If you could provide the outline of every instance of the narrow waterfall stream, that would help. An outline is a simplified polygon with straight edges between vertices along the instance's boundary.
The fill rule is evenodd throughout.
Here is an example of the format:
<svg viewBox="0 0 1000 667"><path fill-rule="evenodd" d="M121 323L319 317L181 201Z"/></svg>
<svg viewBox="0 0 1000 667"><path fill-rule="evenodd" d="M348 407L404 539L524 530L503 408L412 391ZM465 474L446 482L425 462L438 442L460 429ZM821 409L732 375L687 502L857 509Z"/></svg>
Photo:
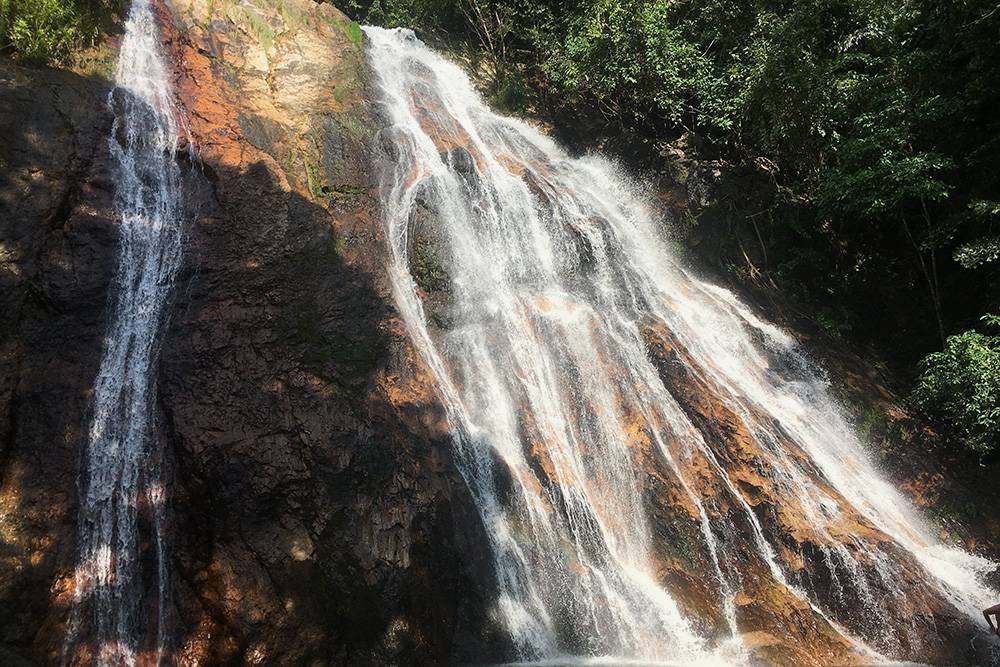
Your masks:
<svg viewBox="0 0 1000 667"><path fill-rule="evenodd" d="M76 662L81 645L91 646L83 661L100 665L135 665L141 649L153 655L142 664L159 664L166 640L165 612L168 590L163 529L165 500L160 475L161 454L153 430L156 394L156 361L174 281L181 262L183 234L182 177L176 158L183 128L175 108L159 26L149 0L134 0L127 20L116 73L116 88L109 101L116 115L109 142L115 165L115 206L120 215L118 258L105 348L96 382L90 423L80 479L78 557L73 606L66 639L65 662ZM153 572L141 571L141 542L148 539L156 566ZM151 524L151 535L139 534L140 515ZM144 591L154 590L155 605L144 605Z"/></svg>
<svg viewBox="0 0 1000 667"><path fill-rule="evenodd" d="M596 157L573 159L532 126L491 112L461 69L424 46L410 31L367 27L368 51L378 86L385 165L381 186L385 234L391 249L394 295L416 346L436 377L449 413L458 460L490 539L497 581L496 615L523 661L603 656L685 664L737 664L748 659L742 637L744 590L778 591L828 632L872 659L918 653L925 638L915 627L928 606L961 619L975 618L993 595L976 578L994 564L939 542L903 496L879 473L834 398L821 372L799 352L793 338L757 316L728 291L698 279L669 253L653 211L613 165ZM694 574L717 613L713 620L698 619L683 589L669 585L667 549L681 550L651 513L658 512L697 537L683 548L699 554L704 568ZM665 378L679 368L711 394L729 443L709 436L714 420L699 420L696 403Z"/></svg>

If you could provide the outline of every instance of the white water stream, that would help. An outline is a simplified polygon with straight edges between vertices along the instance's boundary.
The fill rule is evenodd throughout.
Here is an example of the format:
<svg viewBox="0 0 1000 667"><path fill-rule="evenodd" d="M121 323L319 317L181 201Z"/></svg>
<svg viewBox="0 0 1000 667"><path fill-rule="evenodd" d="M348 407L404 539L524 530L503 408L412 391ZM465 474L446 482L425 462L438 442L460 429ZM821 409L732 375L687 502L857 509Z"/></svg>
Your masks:
<svg viewBox="0 0 1000 667"><path fill-rule="evenodd" d="M161 452L152 427L155 417L157 357L173 285L181 263L183 239L182 177L176 156L184 128L174 104L159 26L149 0L134 0L127 20L116 73L116 88L109 101L116 115L109 142L115 165L115 207L120 216L118 260L111 296L112 311L95 390L80 485L78 556L73 605L66 637L65 662L80 660L80 646L89 645L89 665L135 665L140 649L150 651L154 664L159 664L166 640L165 613L168 587L163 530L165 500L160 475ZM142 571L140 542L149 539L156 571ZM140 513L148 518L152 535L139 534ZM143 604L144 592L152 589L155 604Z"/></svg>
<svg viewBox="0 0 1000 667"><path fill-rule="evenodd" d="M416 346L436 377L449 413L459 462L489 535L497 578L496 617L510 635L519 660L561 665L572 656L693 664L735 664L748 659L740 637L735 599L743 584L738 554L750 551L774 580L873 660L925 640L909 631L897 611L920 603L901 582L902 567L932 594L976 622L993 594L978 581L994 564L939 542L906 500L879 474L819 373L785 332L761 319L730 292L695 277L668 252L654 211L611 163L595 157L574 159L530 125L491 112L461 69L424 46L410 31L366 27L368 50L384 125L380 139L389 156L381 185L385 235L390 245L395 298ZM799 517L819 550L810 556L829 575L831 594L818 597L776 545L772 520L759 514L723 462L724 454L707 443L663 381L648 353L642 332L652 323L664 327L686 349L723 402L753 433L775 497ZM706 566L696 575L710 581L724 611L722 627L706 633L657 577L654 534L643 492L648 480L635 452L637 441L651 442L659 469L694 508ZM420 276L445 276L447 294L429 307ZM705 462L712 485L733 509L722 513L704 481L691 473L693 460ZM839 525L848 514L870 528L868 536L845 537ZM851 598L853 618L838 618L837 596Z"/></svg>

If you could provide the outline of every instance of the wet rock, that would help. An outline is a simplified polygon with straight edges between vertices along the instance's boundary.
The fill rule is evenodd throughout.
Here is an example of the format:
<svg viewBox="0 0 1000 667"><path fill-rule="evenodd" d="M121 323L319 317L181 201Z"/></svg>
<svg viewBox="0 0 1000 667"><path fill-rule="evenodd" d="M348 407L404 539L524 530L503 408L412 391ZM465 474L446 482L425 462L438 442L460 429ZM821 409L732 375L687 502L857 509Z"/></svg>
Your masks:
<svg viewBox="0 0 1000 667"><path fill-rule="evenodd" d="M471 154L465 147L457 146L441 154L441 158L453 171L462 176L469 186L473 187L478 180L478 176L475 161Z"/></svg>
<svg viewBox="0 0 1000 667"><path fill-rule="evenodd" d="M93 383L100 360L108 287L113 272L116 234L109 184L111 180L108 137L112 119L105 103L111 86L106 81L48 69L24 69L0 57L0 307L4 313L0 320L0 662L7 664L48 664L58 656L62 634L58 620L68 604L68 579L75 561L76 464Z"/></svg>
<svg viewBox="0 0 1000 667"><path fill-rule="evenodd" d="M376 120L362 95L367 76L350 21L330 5L296 0L254 3L253 11L274 33L266 40L257 39L250 14L231 14L217 39L226 45L220 57L209 57L199 47L192 25L218 25L220 7L177 0L170 2L176 85L211 185L190 232L183 307L172 322L164 345L160 387L175 472L172 488L181 593L178 600L178 656L199 656L207 663L262 661L269 664L412 664L449 661L463 650L477 656L498 650L485 614L491 581L486 546L472 502L455 467L447 422L430 374L413 349L393 305L374 190Z"/></svg>
<svg viewBox="0 0 1000 667"><path fill-rule="evenodd" d="M366 99L367 80L356 26L330 5L298 0L211 3L204 0L172 0L158 4L170 45L178 100L190 118L196 179L188 184L192 218L185 266L160 364L157 433L169 454L166 492L170 504L172 661L178 664L446 664L504 660L511 649L490 618L493 582L488 544L456 462L441 398L393 305L374 183L380 161L397 159ZM109 153L108 83L0 62L0 409L0 663L49 664L57 660L70 601L75 552L76 468L101 349L116 240ZM879 622L854 610L863 588L844 584L844 566L805 520L762 449L768 442L801 458L777 424L755 429L667 330L651 327L644 332L649 354L678 404L731 476L735 492L719 482L705 456L678 456L718 543L718 573L695 505L639 427L628 433L642 477L656 577L710 644L729 635L721 579L740 579L732 610L745 647L762 665L850 664L861 659L823 617L779 582L752 541L757 522L787 577L862 636ZM938 662L976 659L966 646L967 622L922 586L915 567L898 581L917 602L888 614L893 653ZM675 215L710 211L692 237L708 240L722 228L732 193L718 163L699 163L677 145L669 149ZM439 329L451 327L448 258L442 256L432 193L424 193L411 227L409 256L429 317ZM861 362L846 354L839 371L856 406L864 396L900 419L876 428L912 428L921 443L933 441ZM477 156L460 128L433 125L433 96L425 96L426 120L441 155L473 190L478 187ZM904 485L929 504L959 488L900 438L892 455L911 459ZM856 512L845 512L836 541L873 546L893 564L906 558ZM540 485L556 486L542 436L524 423L530 470ZM582 286L594 251L583 231L567 228ZM512 502L513 474L496 460L492 479L501 502ZM871 562L861 562L869 595L888 593ZM797 360L773 354L773 372L794 379ZM526 176L527 185L544 209L546 190ZM589 638L576 635L573 645L586 649Z"/></svg>
<svg viewBox="0 0 1000 667"><path fill-rule="evenodd" d="M975 663L975 650L958 646L974 629L964 614L928 585L920 563L876 529L833 489L824 487L823 476L811 467L779 424L770 423L768 433L750 423L768 423L754 414L740 416L722 397L726 393L713 385L710 376L663 325L652 324L643 331L647 347L664 383L748 503L767 542L774 546L777 565L791 583L810 594L830 616L880 650L909 659L943 664L952 661ZM739 630L754 635L753 653L771 665L850 664L861 658L825 619L776 578L752 541L755 528L733 500L736 496L694 457L682 464L700 477L699 493L720 516L719 524L733 526L720 558L724 573L736 562L742 578L736 620ZM763 447L772 447L797 461L835 504L837 520L818 531L787 487ZM666 567L680 559L680 572L690 572L705 556L693 556L687 564L682 551L678 559L677 544L687 543L682 536L672 535L658 541L658 552L666 556ZM655 499L668 498L668 502L654 502L653 515L664 513L663 507L684 506L683 494L670 491L672 480L665 477L662 490L652 489ZM699 600L698 586L685 585L682 600L705 619L706 600ZM884 577L885 562L895 574L891 580ZM677 518L666 520L676 526Z"/></svg>

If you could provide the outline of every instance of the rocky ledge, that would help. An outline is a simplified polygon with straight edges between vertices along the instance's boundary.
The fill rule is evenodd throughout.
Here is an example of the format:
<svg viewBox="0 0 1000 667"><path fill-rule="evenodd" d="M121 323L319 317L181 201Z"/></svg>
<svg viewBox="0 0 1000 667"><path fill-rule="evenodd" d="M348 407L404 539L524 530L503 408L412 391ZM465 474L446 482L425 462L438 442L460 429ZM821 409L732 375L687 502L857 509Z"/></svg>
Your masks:
<svg viewBox="0 0 1000 667"><path fill-rule="evenodd" d="M425 664L504 660L510 649L489 620L493 588L488 544L470 497L453 461L445 416L428 370L416 354L393 305L373 179L381 161L359 27L331 5L304 0L161 0L157 5L171 59L178 106L185 112L197 159L186 165L190 213L186 260L161 353L156 434L167 453L165 494L170 507L171 662L177 664ZM0 472L0 664L51 664L59 661L75 562L76 474L103 337L117 238L108 152L108 81L65 72L29 70L0 59ZM785 543L798 583L821 589L820 574L794 557L819 545L789 503L770 489L745 423L729 410L670 331L647 330L648 352L683 408L747 493L774 543ZM736 603L743 639L763 663L797 665L858 659L810 608L777 586L757 561ZM722 610L700 577L695 521L682 490L649 459L650 446L637 430L634 456L647 472L643 487L656 530L658 576L708 631L721 625ZM912 618L920 631L941 633L941 639L902 647L943 663L966 650L954 644L967 628L940 599L918 591L926 607ZM438 324L448 325L430 238L416 233L415 272ZM682 461L723 513L740 514L701 460ZM894 399L851 357L852 391L873 395L881 407ZM848 513L845 528L876 545L884 538L860 517ZM667 203L684 209L708 196L693 186ZM753 552L735 539L731 557L754 562Z"/></svg>
<svg viewBox="0 0 1000 667"><path fill-rule="evenodd" d="M372 179L374 120L366 96L360 28L332 6L304 0L217 2L177 0L157 5L173 63L178 105L185 111L199 159L187 167L190 216L186 260L161 353L157 433L168 453L166 494L170 512L172 661L180 664L416 664L504 651L487 624L488 556L475 510L452 461L444 415L428 373L410 345L389 293ZM59 661L75 557L76 472L92 385L99 361L117 236L108 161L108 82L59 72L25 70L4 61L0 70L3 178L0 182L3 322L0 404L0 663L48 664Z"/></svg>

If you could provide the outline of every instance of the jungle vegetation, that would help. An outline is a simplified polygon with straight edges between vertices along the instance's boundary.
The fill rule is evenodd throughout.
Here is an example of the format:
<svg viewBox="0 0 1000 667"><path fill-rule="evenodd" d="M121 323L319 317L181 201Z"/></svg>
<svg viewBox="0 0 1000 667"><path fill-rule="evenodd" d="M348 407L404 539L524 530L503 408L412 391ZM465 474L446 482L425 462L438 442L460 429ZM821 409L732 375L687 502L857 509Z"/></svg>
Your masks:
<svg viewBox="0 0 1000 667"><path fill-rule="evenodd" d="M487 91L498 106L565 120L596 134L628 136L629 151L640 145L657 150L684 136L697 138L700 153L739 168L765 172L774 189L761 210L747 212L746 219L765 248L766 266L727 266L732 278L773 288L813 307L816 321L832 335L874 348L912 388L914 403L981 456L1000 451L1000 328L992 314L1000 311L1000 5L994 0L559 0L353 0L344 8L370 23L413 27L433 41L462 41L481 53Z"/></svg>
<svg viewBox="0 0 1000 667"><path fill-rule="evenodd" d="M491 101L505 110L535 113L597 136L617 136L623 152L655 156L683 136L703 156L765 176L772 190L742 215L760 243L766 262L732 261L724 267L734 280L784 293L813 308L815 321L832 336L874 348L907 382L915 404L982 456L1000 455L1000 327L994 314L1000 313L1000 5L994 0L398 0L344 0L339 6L363 22L412 27L435 42L463 43L475 51ZM0 49L34 63L60 62L79 47L94 43L120 7L119 0L0 0Z"/></svg>

